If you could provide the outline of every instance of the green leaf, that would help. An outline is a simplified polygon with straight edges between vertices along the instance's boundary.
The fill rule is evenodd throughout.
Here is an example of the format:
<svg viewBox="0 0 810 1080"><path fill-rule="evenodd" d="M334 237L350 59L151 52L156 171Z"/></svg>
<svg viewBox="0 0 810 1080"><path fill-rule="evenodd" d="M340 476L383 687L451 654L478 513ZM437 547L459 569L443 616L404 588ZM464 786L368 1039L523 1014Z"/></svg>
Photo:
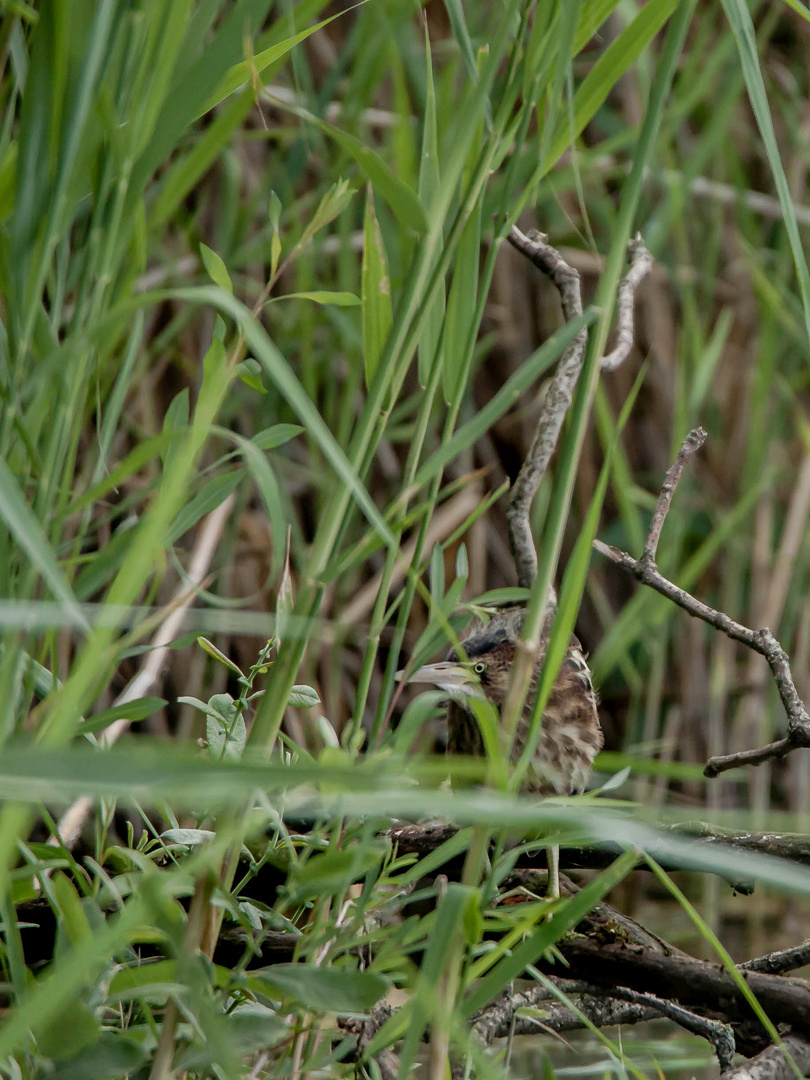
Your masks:
<svg viewBox="0 0 810 1080"><path fill-rule="evenodd" d="M425 30L426 71L425 106L421 157L420 161L418 194L423 206L430 209L434 197L440 188L440 180L435 87L433 77L433 67L428 34L426 25ZM421 385L426 387L434 362L442 362L437 354L442 336L445 306L445 286L442 280L437 286L433 297L429 302L429 310L422 329L418 346L418 378Z"/></svg>
<svg viewBox="0 0 810 1080"><path fill-rule="evenodd" d="M291 299L308 299L320 305L331 305L341 307L355 307L361 305L361 299L351 292L309 291L292 293L274 297L267 301L267 305Z"/></svg>
<svg viewBox="0 0 810 1080"><path fill-rule="evenodd" d="M276 996L278 991L313 1012L339 1013L366 1012L387 993L390 983L386 978L372 971L359 972L351 969L317 968L310 964L281 964L266 968L249 976L247 982L250 987L260 993L270 996Z"/></svg>
<svg viewBox="0 0 810 1080"><path fill-rule="evenodd" d="M209 640L203 636L199 636L196 640L199 647L205 652L239 677L244 678L243 674L237 665L232 661L223 653Z"/></svg>
<svg viewBox="0 0 810 1080"><path fill-rule="evenodd" d="M795 207L775 133L764 82L759 62L756 35L750 12L744 0L721 0L736 40L749 97L765 147L769 165L776 185L783 217L792 253L802 299L806 332L810 340L810 275L799 230Z"/></svg>
<svg viewBox="0 0 810 1080"><path fill-rule="evenodd" d="M344 151L352 157L376 192L384 199L403 228L423 234L427 229L427 221L424 209L418 197L410 187L397 177L380 156L356 137L324 121L302 108L290 107L291 111L320 130L335 141Z"/></svg>
<svg viewBox="0 0 810 1080"><path fill-rule="evenodd" d="M372 188L368 185L364 223L364 242L362 268L362 317L364 361L366 384L371 385L393 321L390 282L387 259L379 226L376 218Z"/></svg>
<svg viewBox="0 0 810 1080"><path fill-rule="evenodd" d="M570 145L572 138L578 137L605 101L622 76L638 58L674 12L680 0L648 0L633 20L611 43L593 66L577 91L573 102L573 118L566 115L561 117L546 160L542 164L542 172L546 174Z"/></svg>
<svg viewBox="0 0 810 1080"><path fill-rule="evenodd" d="M225 758L239 758L244 750L246 738L246 726L244 718L237 710L236 704L231 696L226 693L212 696L206 704L191 698L178 698L182 702L192 704L206 714L206 739L212 756L217 760Z"/></svg>
<svg viewBox="0 0 810 1080"><path fill-rule="evenodd" d="M295 707L300 707L309 708L319 704L321 699L315 689L306 685L294 685L291 690L288 700L288 704Z"/></svg>
<svg viewBox="0 0 810 1080"><path fill-rule="evenodd" d="M237 469L214 476L202 488L183 508L177 516L169 532L167 543L172 544L178 540L204 516L221 504L245 478L245 469Z"/></svg>
<svg viewBox="0 0 810 1080"><path fill-rule="evenodd" d="M29 507L16 479L4 461L0 458L0 517L5 523L9 531L56 598L61 602L77 625L88 631L90 627L57 561L40 524Z"/></svg>
<svg viewBox="0 0 810 1080"><path fill-rule="evenodd" d="M76 730L77 735L84 735L104 729L118 719L126 718L131 723L138 722L150 716L168 703L165 699L147 696L122 704L92 715L77 725Z"/></svg>
<svg viewBox="0 0 810 1080"><path fill-rule="evenodd" d="M126 966L114 974L110 982L109 991L110 998L117 1002L126 1002L143 996L147 1000L159 1003L165 1000L168 994L176 985L177 961L173 959L152 961L148 960Z"/></svg>
<svg viewBox="0 0 810 1080"><path fill-rule="evenodd" d="M549 920L545 921L523 942L512 949L510 955L501 958L488 973L478 980L463 1006L463 1015L468 1018L484 1007L506 988L513 979L518 978L528 964L534 964L542 953L557 941L569 930L573 928L594 905L631 872L638 862L638 853L629 850L594 880L586 885L573 897L560 905Z"/></svg>
<svg viewBox="0 0 810 1080"><path fill-rule="evenodd" d="M237 365L237 373L241 381L262 394L266 394L267 390L264 385L261 378L261 367L255 359L248 358Z"/></svg>
<svg viewBox="0 0 810 1080"><path fill-rule="evenodd" d="M246 82L254 80L258 75L263 75L265 83L270 73L266 70L283 58L297 45L345 13L341 11L334 15L285 39L239 63L235 64L226 74L201 110L199 115L203 115L212 109L226 97Z"/></svg>
<svg viewBox="0 0 810 1080"><path fill-rule="evenodd" d="M97 1040L93 1042L78 1054L60 1062L57 1069L49 1074L55 1080L117 1080L135 1073L149 1059L149 1051L145 1046L124 1034L117 1033L112 1029L105 1029Z"/></svg>
<svg viewBox="0 0 810 1080"><path fill-rule="evenodd" d="M346 179L340 179L330 187L321 199L313 217L308 222L298 243L297 248L303 249L318 232L343 212L353 198L354 192Z"/></svg>
<svg viewBox="0 0 810 1080"><path fill-rule="evenodd" d="M53 876L52 883L53 896L55 901L59 918L60 945L69 943L73 947L80 947L84 939L91 935L91 928L80 899L72 883L63 873L58 873Z"/></svg>
<svg viewBox="0 0 810 1080"><path fill-rule="evenodd" d="M303 432L305 430L302 426L293 424L277 424L260 432L251 438L251 442L262 450L270 450L282 445Z"/></svg>
<svg viewBox="0 0 810 1080"><path fill-rule="evenodd" d="M183 845L189 847L193 847L207 842L215 838L216 833L210 830L202 829L170 829L160 833L160 838L167 843Z"/></svg>
<svg viewBox="0 0 810 1080"><path fill-rule="evenodd" d="M97 1040L100 1030L100 1024L92 1009L79 999L66 1004L40 1032L37 1038L37 1046L40 1054L57 1062L77 1056L81 1051Z"/></svg>
<svg viewBox="0 0 810 1080"><path fill-rule="evenodd" d="M233 294L233 288L231 280L224 262L220 255L204 244L200 242L200 253L207 272L213 281L222 288L229 293Z"/></svg>

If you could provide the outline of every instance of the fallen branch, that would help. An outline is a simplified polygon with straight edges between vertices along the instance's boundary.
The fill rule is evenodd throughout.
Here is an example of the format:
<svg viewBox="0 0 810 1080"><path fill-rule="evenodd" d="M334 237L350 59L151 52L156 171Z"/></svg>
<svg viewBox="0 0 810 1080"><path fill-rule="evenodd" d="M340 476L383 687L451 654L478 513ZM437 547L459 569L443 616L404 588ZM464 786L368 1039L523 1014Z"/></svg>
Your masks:
<svg viewBox="0 0 810 1080"><path fill-rule="evenodd" d="M797 1074L794 1065L800 1070L798 1075L806 1075L810 1069L810 1041L795 1035L788 1035L782 1041L782 1047L772 1045L744 1064L722 1074L721 1080L794 1080ZM785 1050L790 1056L791 1062L786 1055Z"/></svg>
<svg viewBox="0 0 810 1080"><path fill-rule="evenodd" d="M810 747L810 716L795 687L787 654L769 629L752 630L733 620L726 614L709 607L661 575L655 562L658 540L678 481L686 461L702 445L707 433L699 427L689 433L674 464L668 473L661 491L642 556L637 560L625 552L599 541L594 541L595 548L614 562L631 573L641 582L667 597L691 615L704 621L763 656L767 660L788 719L788 730L785 737L764 747L711 758L704 768L705 775L712 778L727 770L746 765L758 765L769 759L782 757L798 747Z"/></svg>
<svg viewBox="0 0 810 1080"><path fill-rule="evenodd" d="M798 834L770 833L731 833L700 822L669 827L674 835L692 837L697 844L728 846L735 850L768 855L810 867L810 837ZM458 828L448 825L409 825L391 828L383 834L396 843L400 854L416 854L423 856L435 850L457 833ZM562 846L560 852L562 869L605 869L626 849L616 843L601 842L586 846ZM544 866L545 853L540 850L519 858L517 867ZM656 855L656 859L668 869L683 869L682 865L675 856L668 858L664 853ZM649 867L642 862L637 868L641 871L648 871Z"/></svg>

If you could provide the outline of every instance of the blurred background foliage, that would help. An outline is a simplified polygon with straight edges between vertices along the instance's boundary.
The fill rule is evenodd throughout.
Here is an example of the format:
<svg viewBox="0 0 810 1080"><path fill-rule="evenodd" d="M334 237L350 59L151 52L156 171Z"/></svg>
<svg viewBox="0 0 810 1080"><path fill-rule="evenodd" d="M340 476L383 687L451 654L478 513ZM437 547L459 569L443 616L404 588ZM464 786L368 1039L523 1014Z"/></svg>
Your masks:
<svg viewBox="0 0 810 1080"><path fill-rule="evenodd" d="M555 463L534 505L537 536L562 535L561 570L584 528L608 447L613 447L598 536L638 556L661 479L688 429L702 423L711 437L682 481L660 545L660 567L669 578L750 626L770 625L792 657L799 693L810 698L810 416L806 247L810 218L810 18L801 1L575 0L547 4L374 1L354 6L262 0L3 1L0 135L0 705L6 765L0 835L6 904L36 891L43 868L67 867L85 897L99 897L109 844L131 852L147 819L115 817L100 757L83 790L105 800L92 844L98 874L28 847L27 870L7 876L24 840L46 838L45 790L23 780L46 768L59 806L74 795L45 754L88 735L80 718L105 713L148 656L157 611L178 596L200 524L231 495L234 500L193 610L187 614L137 731L190 748L213 731L195 700L242 692L238 674L194 641L201 632L243 673L273 634L283 643L252 676L267 686L246 743L259 754L281 741L290 762L349 768L363 746L383 761L442 741L437 711L395 691L394 672L415 654L433 656L489 592L514 588L502 497L527 451L543 398L542 372L561 354L559 300L549 284L502 240L510 221L544 230L581 274L586 303L613 293L629 234L640 230L656 262L636 301L636 347L622 369L600 380L584 440L566 436L576 462L569 508ZM594 558L576 628L592 659L607 740L603 775L632 767L624 792L653 821L699 817L734 828L807 828L810 821L810 757L805 753L707 783L700 772L707 756L769 741L786 723L764 663ZM763 891L743 901L712 878L689 877L707 924L730 935L736 959L797 939L807 904ZM640 918L711 954L684 915L650 886L616 893ZM172 759L158 754L121 781L126 805L165 799ZM199 1068L239 1075L239 1052L213 1024ZM201 773L180 810L145 830L201 824L207 780ZM194 878L193 870L139 900L150 919ZM22 1001L27 981L11 937L4 956L8 983ZM236 806L221 844L202 863L209 869L241 835ZM45 1040L15 1075L39 1075L37 1061L61 1057ZM61 1023L72 985L66 975L48 1000ZM179 977L201 1001L210 973L191 968ZM31 1004L1 1047L19 1053ZM46 896L63 919L73 906L63 885ZM318 1038L297 1046L297 1067L319 1059ZM616 422L641 370L639 393L620 434ZM192 1049L200 1036L188 1014L177 1028ZM337 845L335 825L324 824L319 845ZM374 830L353 824L365 852Z"/></svg>

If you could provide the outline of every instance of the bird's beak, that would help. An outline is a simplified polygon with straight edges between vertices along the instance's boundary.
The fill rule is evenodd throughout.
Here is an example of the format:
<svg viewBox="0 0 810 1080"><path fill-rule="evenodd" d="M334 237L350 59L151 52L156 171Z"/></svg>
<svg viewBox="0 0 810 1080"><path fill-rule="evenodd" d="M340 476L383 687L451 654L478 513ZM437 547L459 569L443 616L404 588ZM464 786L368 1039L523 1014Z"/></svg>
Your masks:
<svg viewBox="0 0 810 1080"><path fill-rule="evenodd" d="M450 693L463 694L474 694L480 684L479 680L468 668L461 664L452 662L442 662L424 666L415 671L407 678L407 682L433 685ZM396 677L397 681L405 681L405 670L397 672Z"/></svg>

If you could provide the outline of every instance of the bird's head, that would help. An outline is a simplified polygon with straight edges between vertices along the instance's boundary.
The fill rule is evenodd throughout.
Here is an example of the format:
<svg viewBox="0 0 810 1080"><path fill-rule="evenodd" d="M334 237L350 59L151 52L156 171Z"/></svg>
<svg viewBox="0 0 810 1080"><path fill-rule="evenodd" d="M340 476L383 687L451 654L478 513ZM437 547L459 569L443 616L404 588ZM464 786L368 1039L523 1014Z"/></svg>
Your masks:
<svg viewBox="0 0 810 1080"><path fill-rule="evenodd" d="M454 700L463 705L471 698L484 698L499 708L504 704L509 690L511 669L516 655L516 645L524 612L511 610L497 616L485 627L461 642L461 651L451 648L444 661L419 668L409 676L408 681L436 686ZM402 677L405 672L399 672L397 677Z"/></svg>

